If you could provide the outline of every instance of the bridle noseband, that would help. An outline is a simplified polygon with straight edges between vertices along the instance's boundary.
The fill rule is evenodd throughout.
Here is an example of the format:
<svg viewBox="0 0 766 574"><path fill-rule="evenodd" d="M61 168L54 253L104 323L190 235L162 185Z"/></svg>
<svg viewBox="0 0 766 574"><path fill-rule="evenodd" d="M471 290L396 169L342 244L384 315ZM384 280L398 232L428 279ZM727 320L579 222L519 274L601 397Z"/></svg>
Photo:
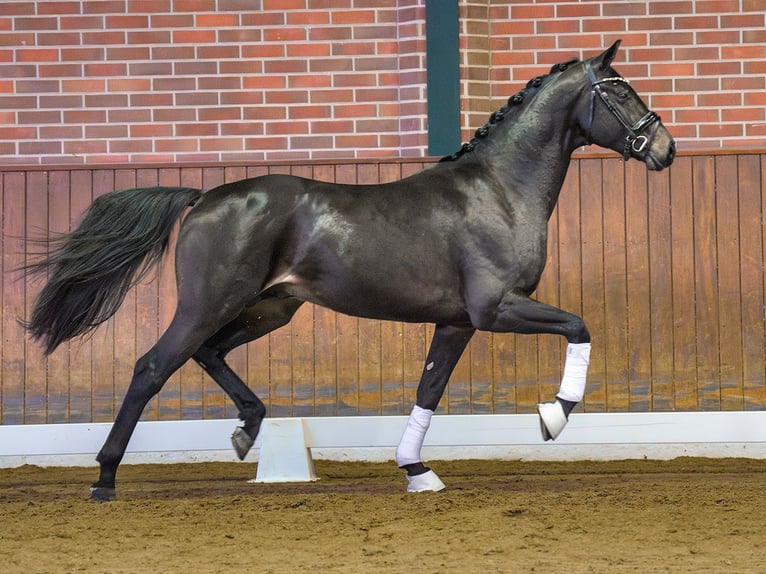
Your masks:
<svg viewBox="0 0 766 574"><path fill-rule="evenodd" d="M609 82L621 82L629 84L628 79L618 76L600 79L596 78L589 61L585 61L585 68L592 86L590 101L589 118L587 130L588 142L591 143L591 131L594 115L595 99L596 93L610 111L625 128L628 132L625 138L625 145L622 158L626 161L630 158L631 151L640 154L647 148L650 138L640 133L654 123L660 121L660 116L653 111L649 111L641 118L631 125L622 113L613 103L606 92L601 88L601 84Z"/></svg>

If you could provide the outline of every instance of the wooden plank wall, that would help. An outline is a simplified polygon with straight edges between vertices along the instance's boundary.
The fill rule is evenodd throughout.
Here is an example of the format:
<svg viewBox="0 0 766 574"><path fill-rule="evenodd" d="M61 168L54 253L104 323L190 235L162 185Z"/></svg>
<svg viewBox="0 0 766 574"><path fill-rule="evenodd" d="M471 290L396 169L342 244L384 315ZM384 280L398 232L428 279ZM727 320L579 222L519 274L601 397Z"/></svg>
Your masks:
<svg viewBox="0 0 766 574"><path fill-rule="evenodd" d="M641 163L601 155L575 158L550 225L549 262L537 294L539 299L583 315L594 338L585 412L619 411L730 410L766 408L764 207L766 152L681 154L670 170L650 174ZM94 198L115 189L162 184L211 188L219 184L265 173L290 173L329 181L373 183L398 179L425 167L423 162L382 160L347 163L315 162L245 166L50 168L1 168L2 234L2 348L0 360L0 424L111 421L125 391L136 359L154 343L171 318L175 306L172 260L154 278L131 292L116 317L87 340L64 345L47 359L19 326L41 286L27 282L15 269L24 264L32 247L25 238L70 230ZM289 325L229 355L231 365L268 404L272 416L404 414L410 410L432 331L430 326L360 320L306 305ZM554 336L520 336L477 333L454 375L442 403L442 413L527 413L557 391L565 342ZM145 420L236 417L236 411L217 386L195 364L187 364L169 380L161 394L147 406Z"/></svg>

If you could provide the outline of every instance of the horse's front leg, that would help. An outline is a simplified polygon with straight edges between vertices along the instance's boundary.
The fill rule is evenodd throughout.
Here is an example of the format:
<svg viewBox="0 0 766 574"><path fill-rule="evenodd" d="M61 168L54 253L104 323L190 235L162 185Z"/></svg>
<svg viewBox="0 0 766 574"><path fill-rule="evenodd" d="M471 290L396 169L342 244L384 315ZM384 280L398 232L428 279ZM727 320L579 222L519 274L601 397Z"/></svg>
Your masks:
<svg viewBox="0 0 766 574"><path fill-rule="evenodd" d="M437 475L421 462L421 448L433 414L445 390L450 376L476 329L437 325L435 330L422 375L417 390L416 403L412 410L396 451L396 464L407 471L408 485L408 492L429 491L438 491L443 489L444 485Z"/></svg>
<svg viewBox="0 0 766 574"><path fill-rule="evenodd" d="M590 335L582 319L578 316L554 307L517 294L508 294L496 308L486 310L477 319L483 327L491 331L527 334L556 334L564 336L568 343L564 369L559 389L554 402L538 404L542 436L545 441L556 439L567 423L569 414L582 399L584 395L591 348Z"/></svg>

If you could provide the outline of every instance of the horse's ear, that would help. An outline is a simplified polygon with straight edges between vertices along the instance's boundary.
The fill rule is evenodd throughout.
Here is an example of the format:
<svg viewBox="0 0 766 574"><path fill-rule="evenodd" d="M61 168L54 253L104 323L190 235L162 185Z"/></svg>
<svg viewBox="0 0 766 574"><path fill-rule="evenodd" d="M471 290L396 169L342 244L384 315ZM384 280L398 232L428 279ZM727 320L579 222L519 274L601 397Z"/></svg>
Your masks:
<svg viewBox="0 0 766 574"><path fill-rule="evenodd" d="M608 68L611 64L615 57L618 49L621 43L619 38L614 44L598 57L601 61L599 67L600 70L604 70Z"/></svg>

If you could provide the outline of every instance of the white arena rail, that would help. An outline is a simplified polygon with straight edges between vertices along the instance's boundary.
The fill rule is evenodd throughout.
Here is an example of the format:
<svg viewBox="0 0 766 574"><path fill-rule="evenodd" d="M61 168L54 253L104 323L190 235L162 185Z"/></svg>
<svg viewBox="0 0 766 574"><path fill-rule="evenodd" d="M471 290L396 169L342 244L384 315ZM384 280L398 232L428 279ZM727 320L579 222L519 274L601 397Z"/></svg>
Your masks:
<svg viewBox="0 0 766 574"><path fill-rule="evenodd" d="M730 412L598 413L574 413L568 426L555 442L542 442L537 415L435 415L424 443L423 453L424 461L476 458L514 460L614 460L634 458L667 459L684 456L766 458L766 411L737 411ZM313 459L393 461L395 447L406 424L407 416L358 416L344 417L269 418L264 421L260 435L246 461L259 462L255 481L262 482L314 480ZM67 424L0 426L0 467L13 467L28 464L44 466L96 466L95 457L111 427L111 423ZM235 427L241 423L235 419L216 420L140 422L129 444L124 463L237 461L228 439Z"/></svg>

